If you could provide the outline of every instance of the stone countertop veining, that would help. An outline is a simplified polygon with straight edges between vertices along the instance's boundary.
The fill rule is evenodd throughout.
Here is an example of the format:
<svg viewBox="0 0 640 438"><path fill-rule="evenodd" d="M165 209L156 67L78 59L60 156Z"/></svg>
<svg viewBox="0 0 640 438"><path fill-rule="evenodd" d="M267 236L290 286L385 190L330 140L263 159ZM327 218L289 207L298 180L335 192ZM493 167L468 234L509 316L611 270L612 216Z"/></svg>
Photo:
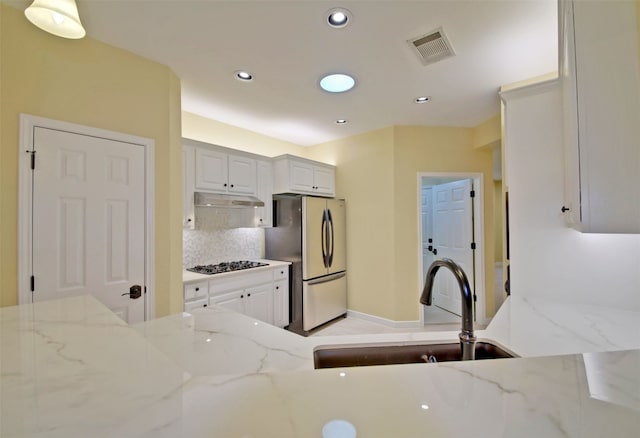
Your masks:
<svg viewBox="0 0 640 438"><path fill-rule="evenodd" d="M564 308L562 304L509 299L486 331L477 332L479 337L493 339L522 356L542 356L503 360L312 370L312 350L318 345L368 342L411 342L424 340L455 339L455 333L420 333L304 338L223 309L202 309L189 314L176 315L129 327L91 297L78 297L0 309L1 339L0 436L83 437L87 436L198 437L305 437L322 436L322 427L333 418L350 421L362 437L463 436L502 436L561 437L636 436L640 426L640 349L635 323L639 313L585 307Z"/></svg>

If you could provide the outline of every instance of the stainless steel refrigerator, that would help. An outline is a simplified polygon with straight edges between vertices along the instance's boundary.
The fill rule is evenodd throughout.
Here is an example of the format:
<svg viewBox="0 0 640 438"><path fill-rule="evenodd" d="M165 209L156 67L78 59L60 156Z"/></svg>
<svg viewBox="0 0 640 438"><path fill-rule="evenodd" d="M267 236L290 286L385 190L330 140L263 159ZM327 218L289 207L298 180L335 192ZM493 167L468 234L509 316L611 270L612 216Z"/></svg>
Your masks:
<svg viewBox="0 0 640 438"><path fill-rule="evenodd" d="M268 259L288 261L292 263L290 279L290 323L287 329L305 336L315 328L345 314L347 309L346 252L346 221L344 200L287 194L273 196L274 223L272 228L267 228L265 234L265 252Z"/></svg>

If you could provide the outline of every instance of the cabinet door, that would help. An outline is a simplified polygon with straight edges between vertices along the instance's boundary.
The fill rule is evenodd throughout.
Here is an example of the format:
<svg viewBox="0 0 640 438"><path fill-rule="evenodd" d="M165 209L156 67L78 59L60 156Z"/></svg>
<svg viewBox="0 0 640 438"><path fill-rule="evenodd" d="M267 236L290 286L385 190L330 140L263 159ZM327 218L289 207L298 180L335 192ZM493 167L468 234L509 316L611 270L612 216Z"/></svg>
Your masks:
<svg viewBox="0 0 640 438"><path fill-rule="evenodd" d="M230 155L228 157L228 191L230 192L256 195L256 161L250 158Z"/></svg>
<svg viewBox="0 0 640 438"><path fill-rule="evenodd" d="M227 159L227 155L223 153L202 148L196 148L195 165L195 189L227 192L228 177L227 170L228 166Z"/></svg>
<svg viewBox="0 0 640 438"><path fill-rule="evenodd" d="M257 197L265 203L265 207L260 207L256 209L256 224L261 227L272 227L272 206L273 184L273 179L272 164L269 162L263 162L261 161L257 163Z"/></svg>
<svg viewBox="0 0 640 438"><path fill-rule="evenodd" d="M182 150L183 168L183 227L189 229L194 229L194 204L195 162L195 152L193 147L184 146Z"/></svg>
<svg viewBox="0 0 640 438"><path fill-rule="evenodd" d="M270 324L273 324L273 283L270 283L245 289L245 314L249 316Z"/></svg>
<svg viewBox="0 0 640 438"><path fill-rule="evenodd" d="M236 291L210 297L209 301L212 305L216 305L224 308L230 310L240 313L245 313L245 301L246 295L244 291Z"/></svg>
<svg viewBox="0 0 640 438"><path fill-rule="evenodd" d="M289 184L291 191L313 192L314 182L314 166L308 163L290 160L289 165L290 179Z"/></svg>
<svg viewBox="0 0 640 438"><path fill-rule="evenodd" d="M319 194L322 194L331 196L335 196L335 171L333 168L329 168L318 166L314 166L314 181L313 190Z"/></svg>
<svg viewBox="0 0 640 438"><path fill-rule="evenodd" d="M559 1L560 25L560 45L559 70L561 85L563 110L564 160L564 204L561 210L568 225L579 228L581 219L579 168L578 131L577 106L578 100L577 93L573 9L573 1Z"/></svg>
<svg viewBox="0 0 640 438"><path fill-rule="evenodd" d="M561 23L565 23L563 48L562 54L570 58L563 65L571 66L571 47L564 46L571 43L570 27L566 23L573 24L573 38L575 62L573 77L563 74L563 88L575 87L576 103L564 111L575 117L577 109L577 132L572 143L567 143L568 147L574 148L577 140L577 151L572 151L573 158L578 161L579 176L571 169L574 179L579 178L579 196L574 188L567 191L571 194L569 215L579 207L580 216L572 219L580 221L579 229L584 232L609 233L640 233L640 197L636 194L640 183L640 85L640 67L638 59L638 32L635 3L622 1L602 2L573 1L572 5L566 4ZM573 128L565 124L565 132Z"/></svg>
<svg viewBox="0 0 640 438"><path fill-rule="evenodd" d="M289 295L288 280L279 280L274 282L274 297L273 295L274 320L273 325L280 327L286 327L289 323Z"/></svg>

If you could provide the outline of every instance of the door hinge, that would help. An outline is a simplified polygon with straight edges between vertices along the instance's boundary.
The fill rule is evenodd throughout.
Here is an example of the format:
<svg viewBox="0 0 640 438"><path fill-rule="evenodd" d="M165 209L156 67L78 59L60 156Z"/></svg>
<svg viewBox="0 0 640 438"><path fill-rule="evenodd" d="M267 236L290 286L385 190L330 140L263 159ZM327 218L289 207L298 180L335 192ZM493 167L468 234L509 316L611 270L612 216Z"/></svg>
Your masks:
<svg viewBox="0 0 640 438"><path fill-rule="evenodd" d="M475 198L475 190L471 190L470 192L470 196L471 198Z"/></svg>
<svg viewBox="0 0 640 438"><path fill-rule="evenodd" d="M35 277L32 275L30 278L30 291L33 292L35 291Z"/></svg>
<svg viewBox="0 0 640 438"><path fill-rule="evenodd" d="M473 297L473 301L476 302L477 302L477 296L474 292Z"/></svg>
<svg viewBox="0 0 640 438"><path fill-rule="evenodd" d="M476 248L476 243L474 242L472 242L470 246L472 250L475 250Z"/></svg>

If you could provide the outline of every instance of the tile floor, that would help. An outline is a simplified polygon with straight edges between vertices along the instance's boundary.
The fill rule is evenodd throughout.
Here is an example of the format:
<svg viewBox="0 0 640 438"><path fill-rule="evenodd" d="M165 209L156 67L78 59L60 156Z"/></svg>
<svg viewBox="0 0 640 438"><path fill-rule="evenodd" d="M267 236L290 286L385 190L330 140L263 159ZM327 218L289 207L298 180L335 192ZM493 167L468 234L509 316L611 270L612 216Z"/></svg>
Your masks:
<svg viewBox="0 0 640 438"><path fill-rule="evenodd" d="M355 317L349 317L340 319L313 333L311 336L326 336L364 334L391 333L430 331L460 331L460 317L435 306L425 307L425 319L426 323L423 327L411 328L396 328ZM475 324L475 329L480 330L486 327L479 324Z"/></svg>

